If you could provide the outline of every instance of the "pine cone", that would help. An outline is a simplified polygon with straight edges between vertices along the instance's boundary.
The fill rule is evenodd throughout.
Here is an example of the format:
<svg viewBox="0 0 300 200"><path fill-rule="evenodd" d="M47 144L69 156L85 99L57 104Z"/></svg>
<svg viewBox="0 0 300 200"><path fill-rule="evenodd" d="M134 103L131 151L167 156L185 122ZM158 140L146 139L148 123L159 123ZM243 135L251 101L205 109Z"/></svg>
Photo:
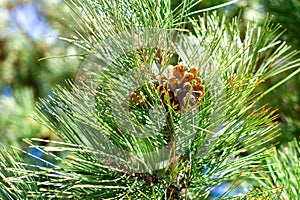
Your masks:
<svg viewBox="0 0 300 200"><path fill-rule="evenodd" d="M187 73L185 64L181 63L176 66L169 65L164 71L158 79L159 85L159 91L162 95L162 100L165 105L171 105L176 112L179 111L185 112L189 108L194 108L200 106L200 98L204 97L205 88L202 84L202 80L200 77L196 77L198 72L195 68L191 68Z"/></svg>
<svg viewBox="0 0 300 200"><path fill-rule="evenodd" d="M151 83L153 87L157 94L159 94L161 99L167 110L170 105L175 112L186 112L186 109L199 107L200 103L200 98L204 97L205 88L202 84L202 80L200 77L196 77L199 72L194 68L192 68L188 71L186 71L186 66L182 63L175 66L169 65L163 72L160 76L159 76ZM130 95L130 100L133 104L137 106L144 106L149 103L148 98L140 90L136 90Z"/></svg>

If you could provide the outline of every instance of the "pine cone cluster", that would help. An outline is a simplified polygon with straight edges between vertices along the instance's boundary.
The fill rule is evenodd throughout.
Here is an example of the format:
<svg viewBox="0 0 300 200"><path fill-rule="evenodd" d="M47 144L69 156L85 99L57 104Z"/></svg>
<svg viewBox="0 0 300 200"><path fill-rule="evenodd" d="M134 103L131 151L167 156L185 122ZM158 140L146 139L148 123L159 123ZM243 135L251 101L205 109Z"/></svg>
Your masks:
<svg viewBox="0 0 300 200"><path fill-rule="evenodd" d="M184 112L188 109L198 107L200 103L200 99L204 96L205 92L205 88L202 84L202 79L199 77L197 77L198 72L196 68L192 68L188 71L186 71L186 65L182 63L178 64L180 65L172 66L173 65L168 66L158 78L158 89L161 94L162 101L166 106L171 105L175 112L179 111Z"/></svg>
<svg viewBox="0 0 300 200"><path fill-rule="evenodd" d="M156 92L160 97L167 110L169 109L168 106L171 106L175 112L185 112L189 109L197 107L200 105L200 99L204 96L205 92L205 88L200 77L197 77L198 72L195 68L191 68L188 72L186 69L186 64L181 63L175 66L170 65L151 83ZM144 95L142 91L139 89L132 93L130 98L131 102L138 106L143 106L149 103L148 98Z"/></svg>

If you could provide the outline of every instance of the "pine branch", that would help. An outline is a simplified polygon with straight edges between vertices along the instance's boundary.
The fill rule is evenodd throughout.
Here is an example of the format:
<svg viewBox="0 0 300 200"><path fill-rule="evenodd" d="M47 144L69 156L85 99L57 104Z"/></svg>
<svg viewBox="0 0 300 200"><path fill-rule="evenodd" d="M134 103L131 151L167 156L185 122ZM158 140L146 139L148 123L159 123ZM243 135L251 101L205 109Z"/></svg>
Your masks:
<svg viewBox="0 0 300 200"><path fill-rule="evenodd" d="M47 156L51 161L33 155L28 155L48 166L43 168L37 164L29 164L17 157L18 154L29 154L25 151L15 148L14 158L6 151L1 152L1 187L5 196L15 198L27 198L114 199L184 199L207 198L212 187L229 180L248 178L264 158L270 154L270 149L264 146L278 135L275 111L266 106L258 106L259 99L270 91L257 93L255 89L265 80L291 68L298 68L300 61L294 58L298 52L287 53L289 48L285 43L278 41L279 26L271 24L268 19L262 27L250 22L245 32L241 34L237 17L229 24L225 24L225 19L214 14L185 21L188 11L184 9L193 6L196 1L184 1L174 12L170 8L170 1L162 1L160 5L150 1L119 1L115 3L104 1L86 1L72 1L69 5L74 12L74 19L80 18L77 44L90 53L71 89L63 88L58 86L50 97L39 102L34 117L38 121L53 131L61 138L62 142L44 141L50 145L34 145L33 141L26 140L27 143ZM191 22L195 32L195 36L182 28L182 22ZM23 191L16 197L15 190ZM25 173L24 178L14 179ZM62 158L57 153L67 155Z"/></svg>
<svg viewBox="0 0 300 200"><path fill-rule="evenodd" d="M249 197L264 197L269 196L278 199L296 199L299 195L299 170L299 154L300 156L299 147L299 142L296 138L285 146L280 149L273 149L272 156L266 159L266 163L260 167L258 173L255 173L253 187L257 189L249 193Z"/></svg>

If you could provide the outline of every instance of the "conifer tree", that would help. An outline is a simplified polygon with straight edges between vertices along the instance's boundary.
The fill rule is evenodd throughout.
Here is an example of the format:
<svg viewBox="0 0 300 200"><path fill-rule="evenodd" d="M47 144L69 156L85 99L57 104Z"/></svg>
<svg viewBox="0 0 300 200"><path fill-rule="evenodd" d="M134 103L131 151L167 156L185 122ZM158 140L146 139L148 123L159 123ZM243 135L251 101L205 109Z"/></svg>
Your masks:
<svg viewBox="0 0 300 200"><path fill-rule="evenodd" d="M130 1L120 0L116 1L74 0L67 3L73 15L72 27L76 27L76 37L68 40L79 46L86 52L82 66L78 71L75 81L70 81L68 89L58 86L53 89L53 95L38 102L34 118L59 136L60 141L51 141L43 139L24 139L30 147L42 153L42 157L18 148L6 149L2 148L0 155L0 191L4 199L207 199L212 188L226 181L233 181L233 187L249 179L258 168L263 160L272 154L273 139L279 135L276 111L268 106L259 104L261 98L299 72L300 60L295 58L299 51L288 51L290 47L278 39L282 33L279 25L274 24L267 18L261 27L254 22L248 22L245 30L241 30L239 18L233 18L230 23L226 23L226 17L213 12L206 12L203 16L195 17L201 10L189 12L197 4L197 0L184 0L173 10L170 0L153 1L145 0ZM293 73L264 91L258 92L257 88L267 80L289 69L296 69ZM262 191L253 189L250 193L231 198L256 198ZM279 197L281 193L273 193L272 186L262 192L265 197Z"/></svg>

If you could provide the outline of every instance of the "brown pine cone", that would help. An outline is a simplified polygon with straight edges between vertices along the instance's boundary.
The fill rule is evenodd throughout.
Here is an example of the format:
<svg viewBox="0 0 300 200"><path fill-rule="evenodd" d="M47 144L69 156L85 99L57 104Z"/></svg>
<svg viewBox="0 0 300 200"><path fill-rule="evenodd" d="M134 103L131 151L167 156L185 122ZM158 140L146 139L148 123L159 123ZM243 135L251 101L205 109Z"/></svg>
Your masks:
<svg viewBox="0 0 300 200"><path fill-rule="evenodd" d="M157 80L155 80L151 83L154 89L161 99L167 110L170 105L175 112L186 112L186 109L195 108L200 105L200 99L204 96L205 92L205 88L200 77L197 77L198 73L197 68L192 68L188 71L186 71L186 64L181 63L175 66L169 65L157 78ZM140 90L136 90L136 91L132 93L129 100L137 106L142 106L146 104L148 98Z"/></svg>
<svg viewBox="0 0 300 200"><path fill-rule="evenodd" d="M202 80L200 77L196 77L198 73L197 68L192 68L188 71L186 71L186 65L182 63L176 66L169 66L163 71L161 75L158 79L160 91L164 97L162 99L165 105L171 105L175 111L180 111L185 112L185 109L190 108L194 108L200 105L200 98L204 97L205 92L205 88L202 84ZM165 95L171 96L173 98L167 98L166 99ZM167 99L170 101L168 102L165 100Z"/></svg>

